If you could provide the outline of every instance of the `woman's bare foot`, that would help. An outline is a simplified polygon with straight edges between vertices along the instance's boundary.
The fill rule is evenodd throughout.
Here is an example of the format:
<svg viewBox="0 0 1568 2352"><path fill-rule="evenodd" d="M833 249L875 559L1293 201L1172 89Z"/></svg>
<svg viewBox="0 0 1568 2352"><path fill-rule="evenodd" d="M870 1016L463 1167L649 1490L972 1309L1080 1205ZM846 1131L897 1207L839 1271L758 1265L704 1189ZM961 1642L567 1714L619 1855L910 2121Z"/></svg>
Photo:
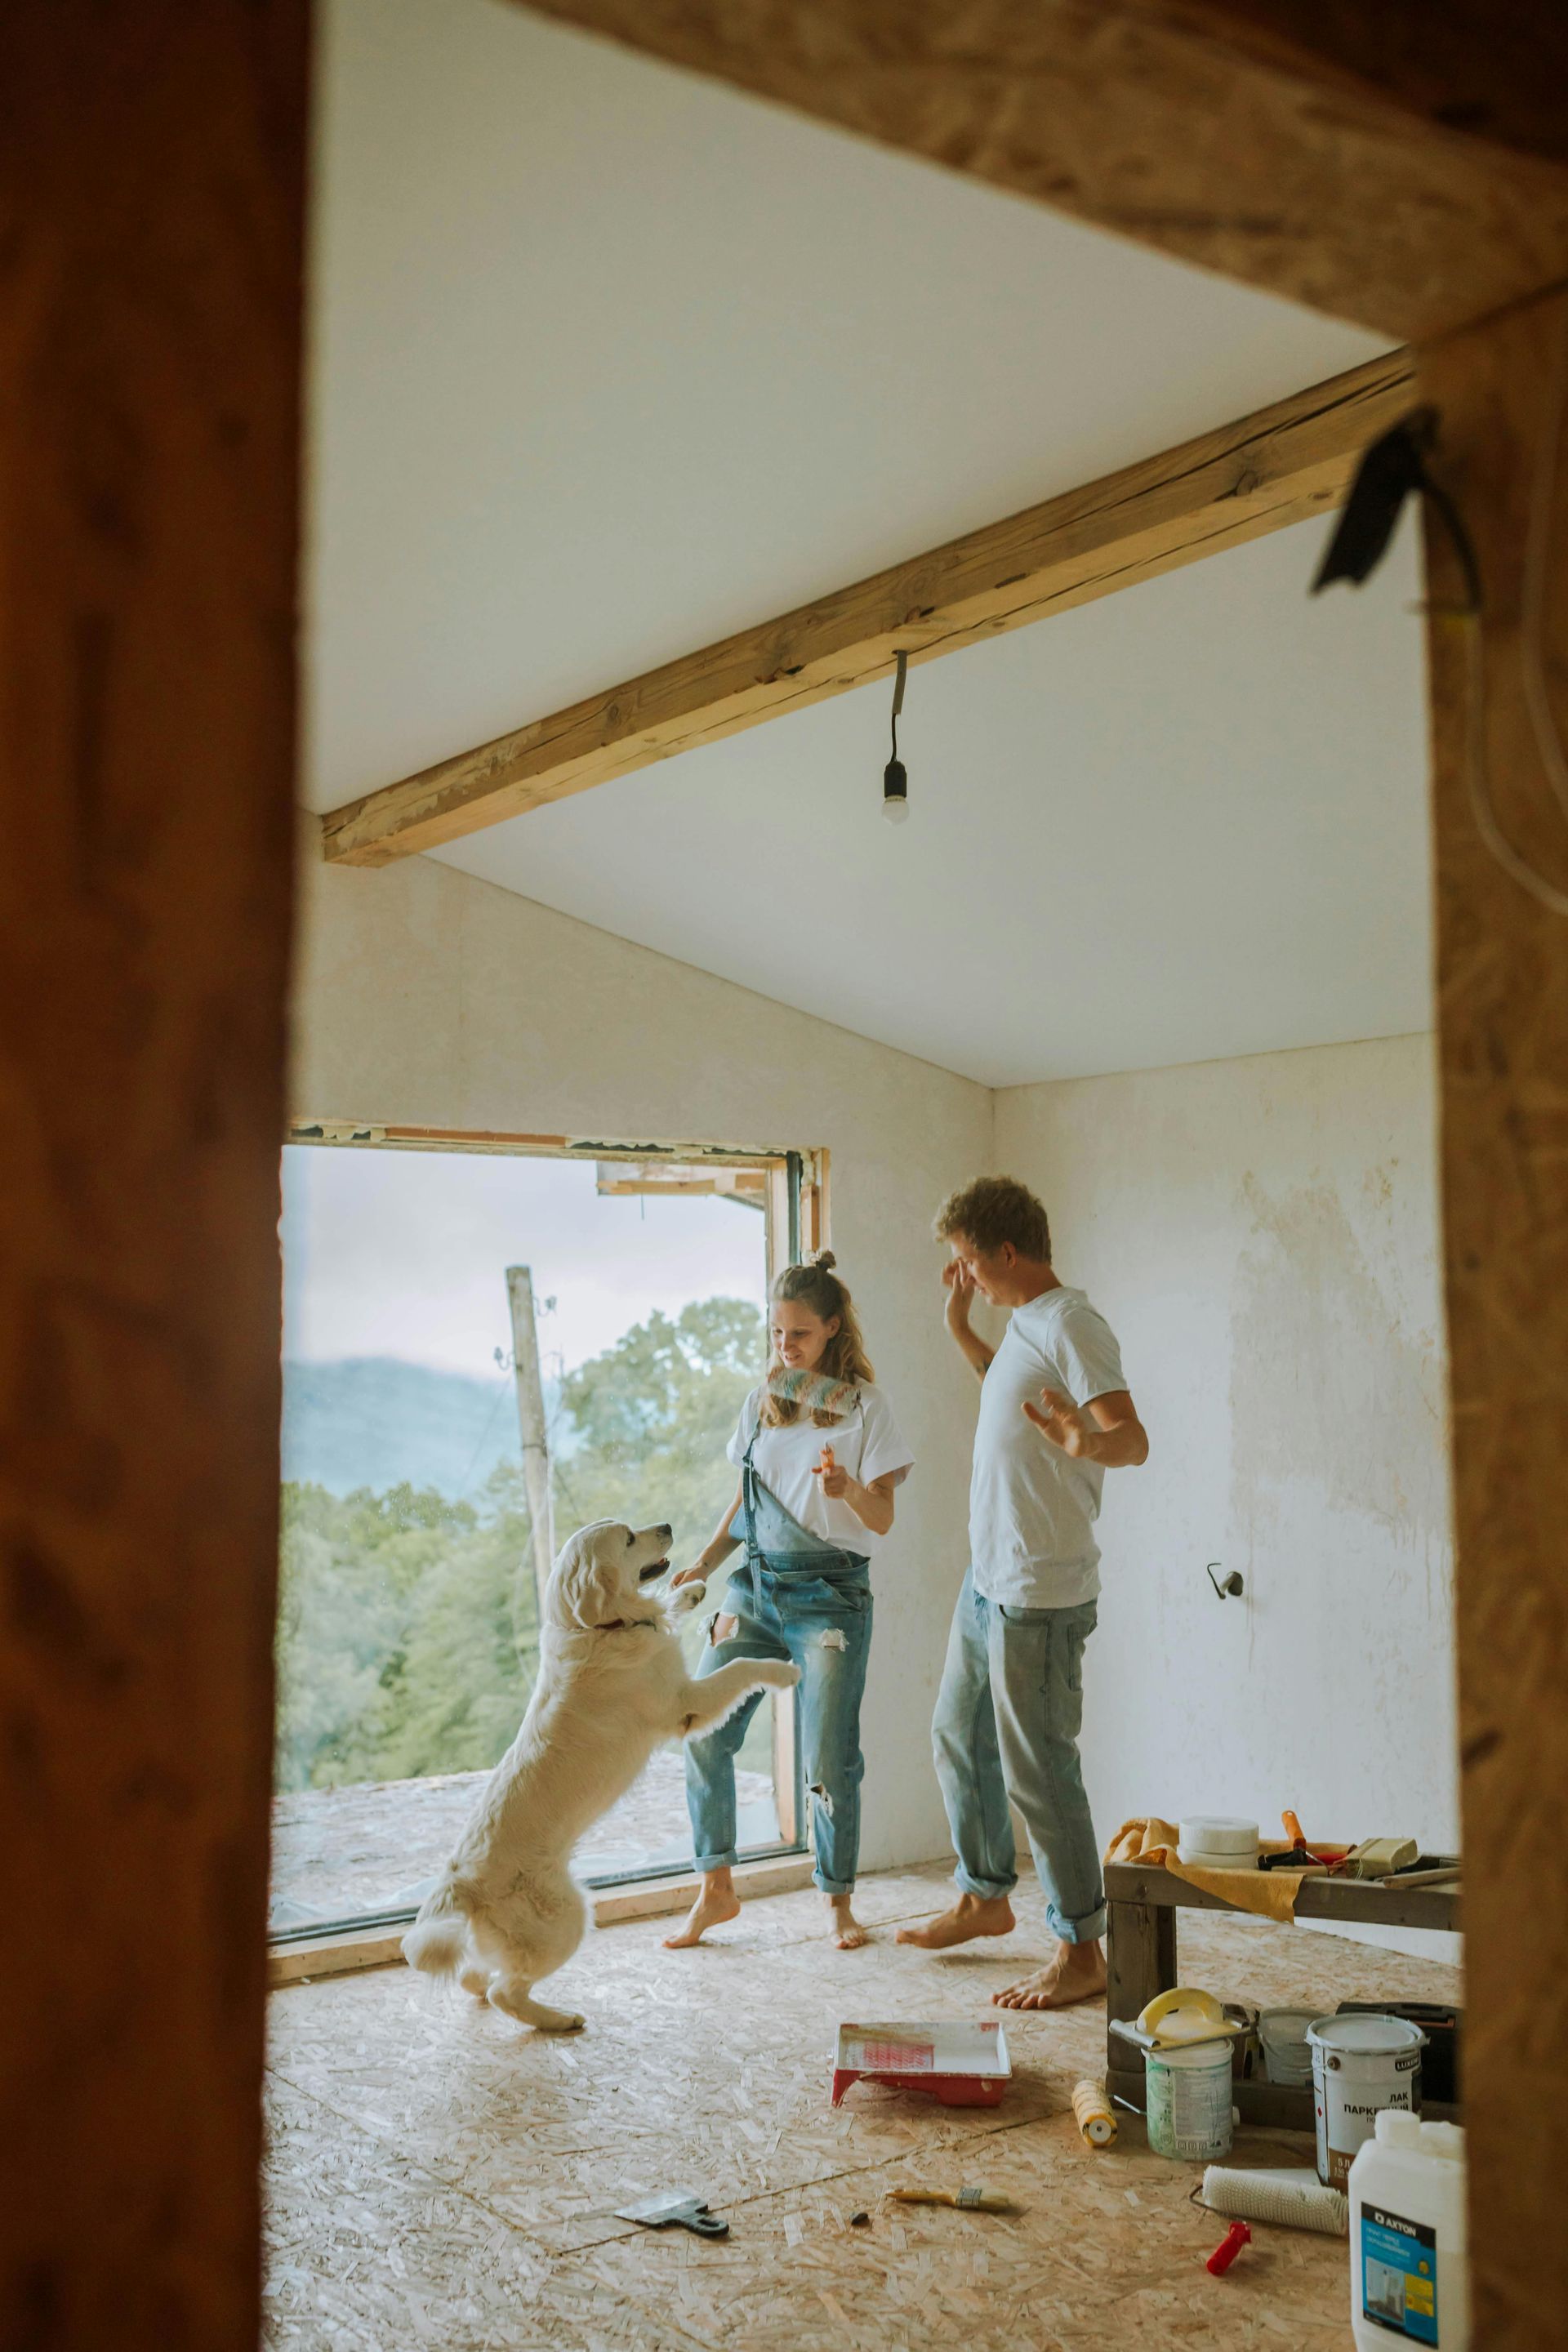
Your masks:
<svg viewBox="0 0 1568 2352"><path fill-rule="evenodd" d="M984 1897L962 1891L954 1906L926 1925L898 1929L896 1941L931 1950L943 1950L979 1937L998 1937L1012 1932L1016 1923L1006 1896Z"/></svg>
<svg viewBox="0 0 1568 2352"><path fill-rule="evenodd" d="M1043 1968L993 1996L994 2005L1029 2011L1056 2009L1102 1997L1107 1988L1106 1962L1100 1942L1079 1944L1058 1943L1055 1956Z"/></svg>
<svg viewBox="0 0 1568 2352"><path fill-rule="evenodd" d="M664 1948L673 1949L687 1948L699 1945L708 1928L737 1918L742 1909L728 1869L704 1877L697 1900L680 1930L663 1939Z"/></svg>
<svg viewBox="0 0 1568 2352"><path fill-rule="evenodd" d="M851 1894L829 1894L826 1898L832 1927L833 1938L838 1948L847 1950L863 1947L868 1940L868 1932L853 1915Z"/></svg>

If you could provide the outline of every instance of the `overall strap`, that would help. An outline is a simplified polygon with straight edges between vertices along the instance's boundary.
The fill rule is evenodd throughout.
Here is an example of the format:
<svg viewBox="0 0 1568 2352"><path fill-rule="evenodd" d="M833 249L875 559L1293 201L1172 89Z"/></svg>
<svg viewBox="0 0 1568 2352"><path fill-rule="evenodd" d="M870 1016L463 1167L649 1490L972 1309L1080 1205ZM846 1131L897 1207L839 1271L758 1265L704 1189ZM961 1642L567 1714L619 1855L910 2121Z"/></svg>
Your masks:
<svg viewBox="0 0 1568 2352"><path fill-rule="evenodd" d="M807 1561L821 1559L837 1560L845 1557L845 1547L805 1526L762 1478L754 1462L753 1450L762 1432L760 1406L758 1419L742 1460L742 1518L754 1605L762 1605L762 1570L781 1556L781 1547L772 1538L779 1522L783 1522L800 1542L787 1541L782 1546L782 1559L804 1568Z"/></svg>
<svg viewBox="0 0 1568 2352"><path fill-rule="evenodd" d="M752 1430L742 1460L742 1510L747 1569L751 1577L753 1611L760 1616L762 1607L761 1557L756 1530L756 1492L759 1482L752 1457L761 1427L761 1402L759 1397Z"/></svg>

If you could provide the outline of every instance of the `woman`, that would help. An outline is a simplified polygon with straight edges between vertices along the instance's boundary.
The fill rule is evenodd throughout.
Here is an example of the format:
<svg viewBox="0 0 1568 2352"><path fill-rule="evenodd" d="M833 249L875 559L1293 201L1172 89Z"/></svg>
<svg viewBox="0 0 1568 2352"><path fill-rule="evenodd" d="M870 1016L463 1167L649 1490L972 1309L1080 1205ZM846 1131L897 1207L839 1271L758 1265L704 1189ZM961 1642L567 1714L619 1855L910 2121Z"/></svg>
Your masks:
<svg viewBox="0 0 1568 2352"><path fill-rule="evenodd" d="M714 1620L700 1677L739 1657L784 1657L801 1667L799 1728L812 1811L816 1883L826 1897L834 1939L845 1950L867 1941L851 1906L858 1859L861 1759L858 1717L873 1622L868 1558L894 1523L894 1492L912 1463L886 1399L876 1387L848 1291L826 1251L781 1273L771 1289L770 1361L765 1382L747 1397L727 1454L742 1471L736 1496L707 1547L676 1582L705 1579L743 1542L746 1560L731 1573L722 1614ZM687 1794L702 1890L682 1930L664 1940L671 1949L696 1945L709 1927L739 1916L731 1867L736 1860L735 1758L760 1693L712 1732L686 1742Z"/></svg>

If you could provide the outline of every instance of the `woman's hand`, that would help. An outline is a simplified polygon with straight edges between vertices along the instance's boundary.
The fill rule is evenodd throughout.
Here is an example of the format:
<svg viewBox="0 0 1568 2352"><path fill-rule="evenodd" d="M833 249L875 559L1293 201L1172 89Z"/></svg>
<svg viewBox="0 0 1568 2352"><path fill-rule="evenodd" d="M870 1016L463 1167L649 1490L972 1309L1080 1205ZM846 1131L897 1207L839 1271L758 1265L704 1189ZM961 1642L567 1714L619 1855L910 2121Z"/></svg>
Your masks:
<svg viewBox="0 0 1568 2352"><path fill-rule="evenodd" d="M706 1582L712 1571L704 1561L700 1560L675 1574L671 1580L671 1588L679 1587L696 1581Z"/></svg>
<svg viewBox="0 0 1568 2352"><path fill-rule="evenodd" d="M894 1514L893 1489L902 1473L891 1474L867 1486L851 1477L837 1462L831 1446L825 1444L821 1461L812 1468L812 1475L821 1477L824 1496L844 1500L853 1514L872 1532L885 1535L892 1526Z"/></svg>
<svg viewBox="0 0 1568 2352"><path fill-rule="evenodd" d="M812 1466L812 1475L821 1477L823 1496L837 1499L852 1497L852 1490L858 1491L857 1484L844 1468L837 1465L832 1447L825 1444L820 1463Z"/></svg>

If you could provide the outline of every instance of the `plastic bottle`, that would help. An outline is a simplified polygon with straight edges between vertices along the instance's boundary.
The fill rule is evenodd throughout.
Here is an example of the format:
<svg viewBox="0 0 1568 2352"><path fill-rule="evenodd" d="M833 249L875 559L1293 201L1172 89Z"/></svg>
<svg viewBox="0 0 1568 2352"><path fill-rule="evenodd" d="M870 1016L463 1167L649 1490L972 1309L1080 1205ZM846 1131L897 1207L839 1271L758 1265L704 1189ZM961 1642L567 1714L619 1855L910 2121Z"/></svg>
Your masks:
<svg viewBox="0 0 1568 2352"><path fill-rule="evenodd" d="M1425 2123L1404 2110L1384 2110L1376 2115L1374 2134L1355 2155L1349 2175L1352 2322L1357 2352L1391 2352L1399 2342L1441 2347L1441 2352L1467 2352L1470 2339L1466 2231L1464 2132L1454 2124Z"/></svg>

